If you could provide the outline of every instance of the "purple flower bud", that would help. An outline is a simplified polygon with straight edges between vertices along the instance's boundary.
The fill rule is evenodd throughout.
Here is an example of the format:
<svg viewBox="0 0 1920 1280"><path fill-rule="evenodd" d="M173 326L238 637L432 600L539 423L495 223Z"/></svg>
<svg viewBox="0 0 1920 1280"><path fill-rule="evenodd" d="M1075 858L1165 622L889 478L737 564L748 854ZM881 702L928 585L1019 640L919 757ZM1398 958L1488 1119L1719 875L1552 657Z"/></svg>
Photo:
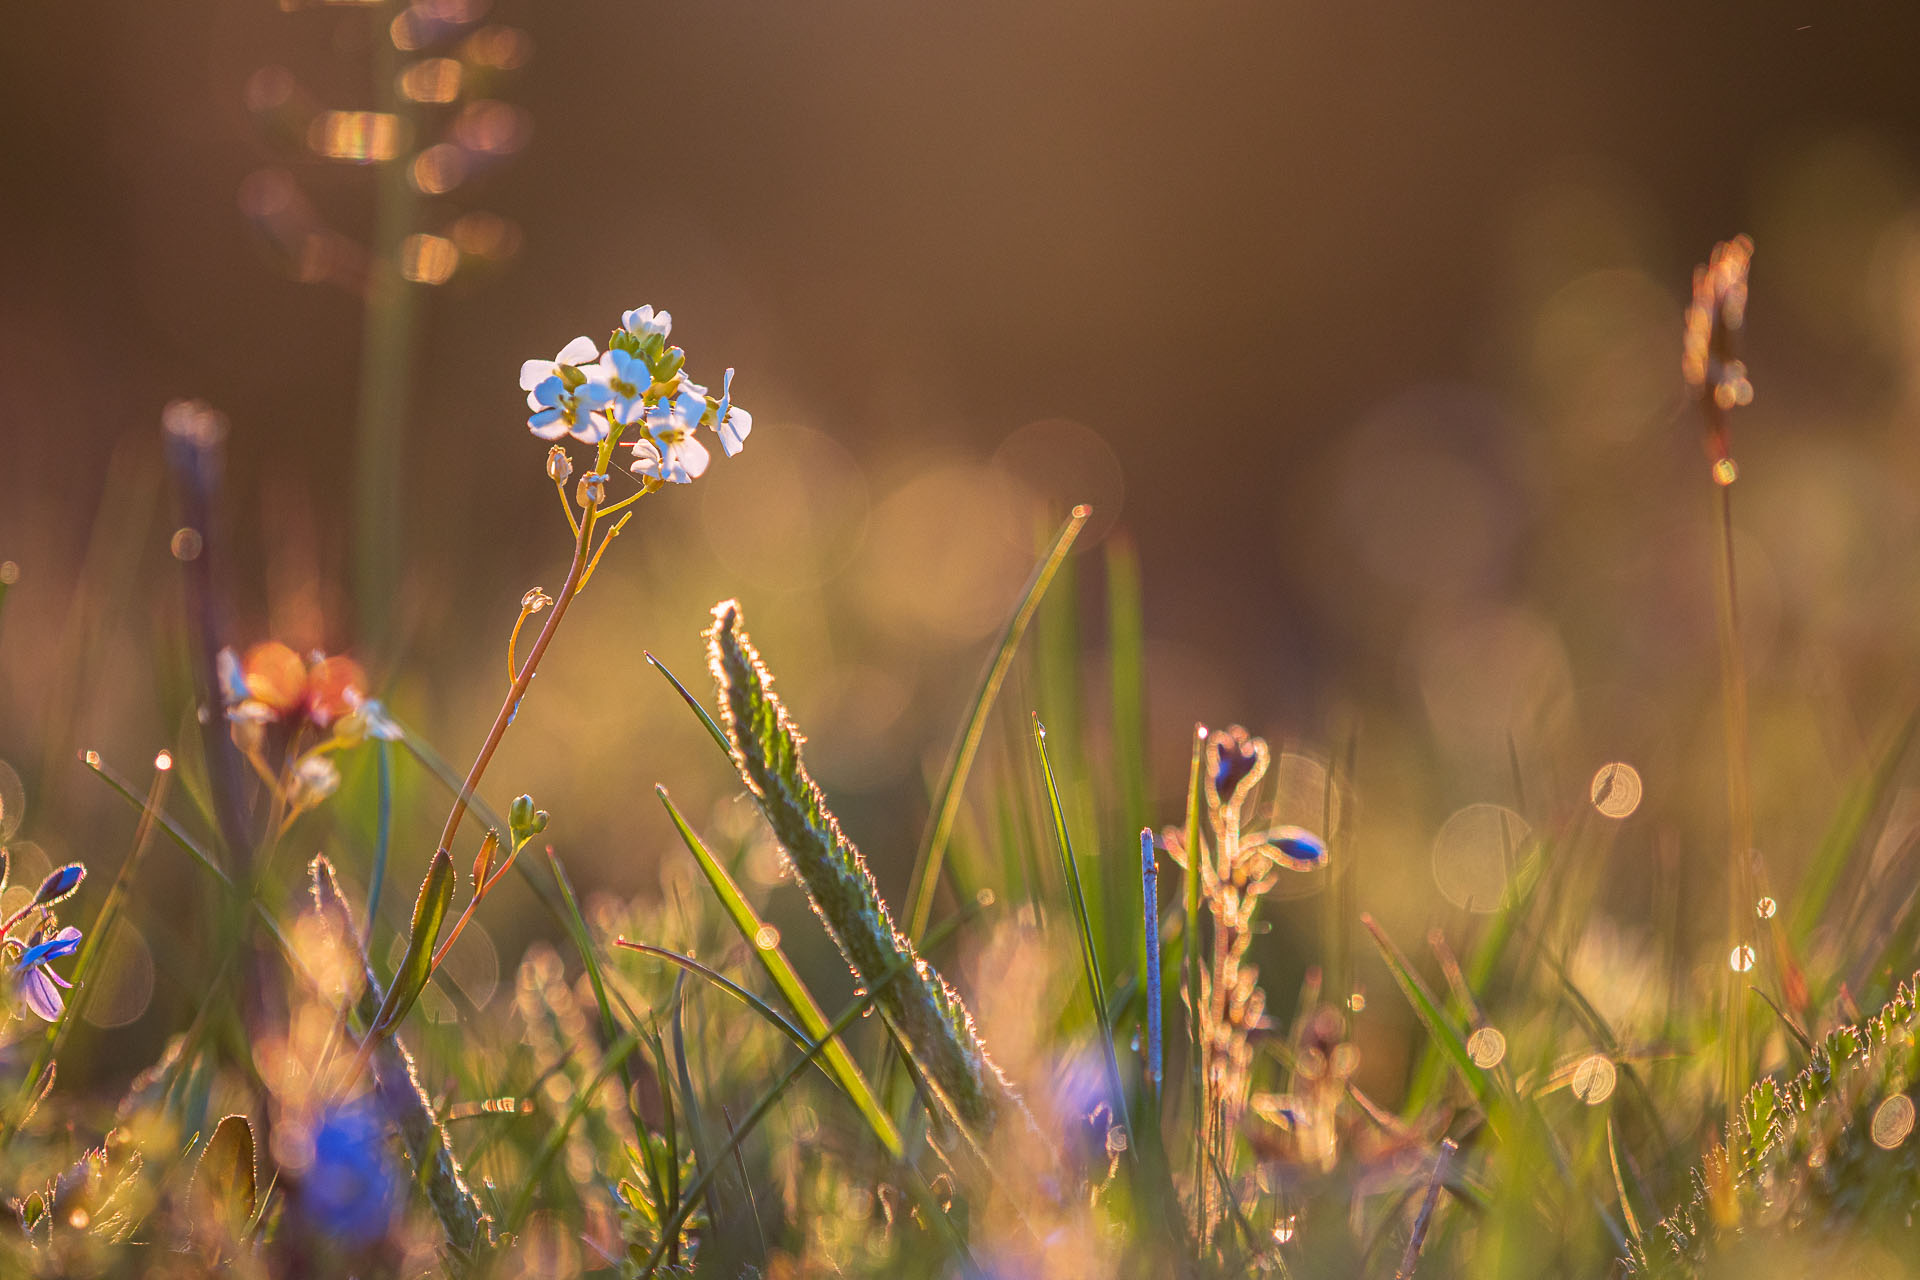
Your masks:
<svg viewBox="0 0 1920 1280"><path fill-rule="evenodd" d="M70 863L49 874L43 881L37 892L32 905L36 907L53 905L72 895L78 888L85 876L85 867L78 863Z"/></svg>

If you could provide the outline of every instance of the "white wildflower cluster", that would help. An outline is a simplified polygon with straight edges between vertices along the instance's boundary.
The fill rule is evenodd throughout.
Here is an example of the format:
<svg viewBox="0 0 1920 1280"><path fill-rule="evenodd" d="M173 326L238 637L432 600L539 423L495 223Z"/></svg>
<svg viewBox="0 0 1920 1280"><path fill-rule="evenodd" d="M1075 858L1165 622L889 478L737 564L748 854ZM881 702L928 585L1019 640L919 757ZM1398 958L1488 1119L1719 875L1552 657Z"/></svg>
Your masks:
<svg viewBox="0 0 1920 1280"><path fill-rule="evenodd" d="M555 441L566 435L588 444L622 446L631 449L633 473L656 482L688 483L706 471L711 455L698 434L702 428L713 430L727 456L737 455L752 428L752 415L731 401L732 368L726 370L718 398L686 376L684 350L666 343L671 327L671 314L644 306L625 312L604 353L586 336L574 338L551 360L526 360L519 379L530 409L529 428L539 438Z"/></svg>

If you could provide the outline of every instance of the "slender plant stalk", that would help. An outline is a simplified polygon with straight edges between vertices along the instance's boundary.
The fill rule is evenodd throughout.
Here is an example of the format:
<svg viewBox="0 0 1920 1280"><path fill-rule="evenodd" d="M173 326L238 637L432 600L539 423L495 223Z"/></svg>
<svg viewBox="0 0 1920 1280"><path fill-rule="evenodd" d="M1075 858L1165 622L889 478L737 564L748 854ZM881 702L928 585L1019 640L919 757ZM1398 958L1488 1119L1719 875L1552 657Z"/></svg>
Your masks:
<svg viewBox="0 0 1920 1280"><path fill-rule="evenodd" d="M544 655L580 586L589 558L598 500L590 500L583 511L573 557L566 578L549 614L505 700L455 799L439 839L438 849L451 855L453 842L483 775L514 717Z"/></svg>
<svg viewBox="0 0 1920 1280"><path fill-rule="evenodd" d="M1716 485L1719 532L1719 625L1727 762L1729 906L1729 950L1727 963L1724 1091L1730 1121L1735 1119L1749 1082L1750 1012L1745 990L1749 981L1740 964L1744 957L1749 968L1757 953L1748 941L1755 899L1751 852L1753 834L1748 743L1748 705L1743 644L1739 632L1730 485Z"/></svg>
<svg viewBox="0 0 1920 1280"><path fill-rule="evenodd" d="M1424 1240L1428 1231L1449 1162L1457 1149L1457 1144L1451 1138L1442 1140L1430 1177L1425 1195L1396 1275L1396 1280L1412 1280Z"/></svg>
<svg viewBox="0 0 1920 1280"><path fill-rule="evenodd" d="M1147 1113L1157 1124L1162 1078L1162 1002L1159 904L1153 835L1150 829L1142 829L1141 834L1143 917L1143 933L1146 962L1146 1013L1147 1035L1146 1080L1149 1104Z"/></svg>

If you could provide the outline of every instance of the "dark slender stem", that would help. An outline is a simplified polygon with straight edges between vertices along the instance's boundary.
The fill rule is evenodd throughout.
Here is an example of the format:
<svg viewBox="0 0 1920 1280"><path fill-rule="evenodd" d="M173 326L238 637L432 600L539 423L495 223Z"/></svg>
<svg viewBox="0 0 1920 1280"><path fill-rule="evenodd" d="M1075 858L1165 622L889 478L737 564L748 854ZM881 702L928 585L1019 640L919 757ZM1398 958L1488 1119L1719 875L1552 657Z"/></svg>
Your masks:
<svg viewBox="0 0 1920 1280"><path fill-rule="evenodd" d="M1458 1145L1451 1139L1444 1139L1441 1144L1422 1205L1417 1215L1407 1247L1396 1275L1396 1280L1411 1280L1435 1209L1448 1164Z"/></svg>

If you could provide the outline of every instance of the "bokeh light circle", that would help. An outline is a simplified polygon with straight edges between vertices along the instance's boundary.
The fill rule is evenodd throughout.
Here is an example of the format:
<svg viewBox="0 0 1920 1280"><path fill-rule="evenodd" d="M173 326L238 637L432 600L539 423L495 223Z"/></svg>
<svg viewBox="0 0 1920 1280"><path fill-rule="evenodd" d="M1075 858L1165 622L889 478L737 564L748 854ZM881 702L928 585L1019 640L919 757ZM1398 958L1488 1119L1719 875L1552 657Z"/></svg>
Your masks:
<svg viewBox="0 0 1920 1280"><path fill-rule="evenodd" d="M0 760L0 842L8 839L18 830L25 815L25 789L16 771L5 760Z"/></svg>
<svg viewBox="0 0 1920 1280"><path fill-rule="evenodd" d="M1876 1109L1872 1118L1870 1131L1872 1140L1879 1147L1890 1150L1902 1144L1914 1129L1916 1114L1915 1105L1906 1094L1893 1094L1885 1099Z"/></svg>
<svg viewBox="0 0 1920 1280"><path fill-rule="evenodd" d="M1597 1106L1606 1100L1614 1090L1617 1079L1617 1069L1611 1060L1603 1054L1592 1054L1575 1066L1571 1080L1571 1088L1576 1097L1589 1106Z"/></svg>
<svg viewBox="0 0 1920 1280"><path fill-rule="evenodd" d="M1593 777L1590 788L1590 799L1596 809L1604 816L1623 820L1637 810L1643 795L1643 783L1638 771L1631 765L1624 762L1613 762L1602 766Z"/></svg>
<svg viewBox="0 0 1920 1280"><path fill-rule="evenodd" d="M1511 872L1526 855L1532 828L1517 812L1500 805L1482 803L1466 806L1450 816L1435 837L1432 846L1433 878L1444 896L1456 906L1476 912L1492 912L1498 908L1509 885Z"/></svg>
<svg viewBox="0 0 1920 1280"><path fill-rule="evenodd" d="M1496 1066L1503 1060L1507 1050L1506 1037L1498 1029L1490 1026L1483 1026L1472 1033L1467 1042L1467 1053L1474 1063L1483 1069L1490 1069Z"/></svg>

